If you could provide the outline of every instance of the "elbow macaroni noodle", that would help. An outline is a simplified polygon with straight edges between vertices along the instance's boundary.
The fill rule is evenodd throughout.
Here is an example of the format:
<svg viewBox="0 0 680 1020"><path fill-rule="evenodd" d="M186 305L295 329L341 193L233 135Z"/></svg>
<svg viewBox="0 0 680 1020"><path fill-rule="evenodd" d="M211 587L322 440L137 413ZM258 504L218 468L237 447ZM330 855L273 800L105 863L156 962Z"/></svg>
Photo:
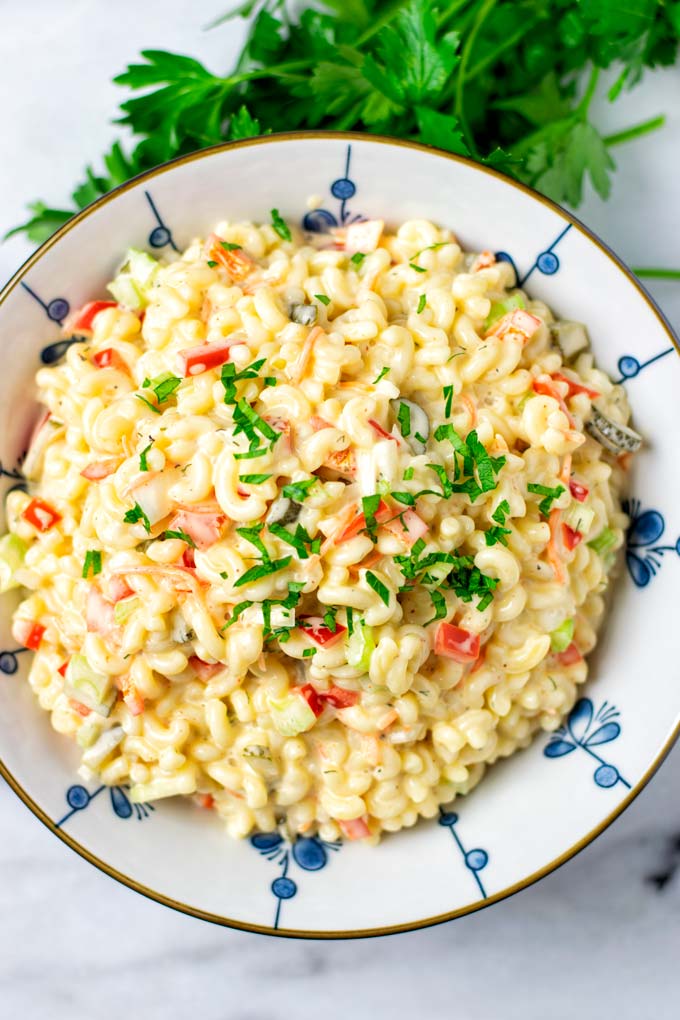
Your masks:
<svg viewBox="0 0 680 1020"><path fill-rule="evenodd" d="M625 395L582 353L566 366L550 332L551 311L515 289L512 268L487 254L465 255L450 231L413 219L359 258L342 249L343 238L282 240L269 225L220 224L217 234L245 264L216 257L198 240L177 260L157 268L143 315L117 306L98 311L86 343L70 345L62 364L38 371L39 396L51 415L37 436L30 494L16 489L6 498L9 531L28 546L15 580L29 592L14 615L15 637L36 649L28 680L55 727L83 747L83 776L132 785L132 799L191 794L216 810L233 837L283 824L291 834L317 832L325 839L378 835L412 825L479 782L487 765L527 745L537 729L554 730L573 704L602 615L612 549L621 545L626 519L618 502L624 467L583 429L595 390L600 408L623 425L629 416ZM104 707L79 703L72 657L82 655L110 694ZM227 362L184 374L181 351L230 342ZM468 576L489 584L474 596L451 585L450 563L467 556ZM480 482L484 456L496 458L493 476L476 494L450 486L470 473ZM42 531L29 510L36 496L56 511L59 520ZM449 425L466 444L477 438L474 466L438 426ZM408 557L436 555L430 574L408 574ZM514 308L523 308L534 328L505 329ZM166 373L178 382L163 400L157 383ZM546 507L531 490L529 484L554 490ZM609 550L588 543L609 528ZM401 417L402 400L412 401L410 430ZM567 647L553 635L566 621ZM101 569L82 569L94 551ZM100 478L86 477L91 465L103 465Z"/></svg>

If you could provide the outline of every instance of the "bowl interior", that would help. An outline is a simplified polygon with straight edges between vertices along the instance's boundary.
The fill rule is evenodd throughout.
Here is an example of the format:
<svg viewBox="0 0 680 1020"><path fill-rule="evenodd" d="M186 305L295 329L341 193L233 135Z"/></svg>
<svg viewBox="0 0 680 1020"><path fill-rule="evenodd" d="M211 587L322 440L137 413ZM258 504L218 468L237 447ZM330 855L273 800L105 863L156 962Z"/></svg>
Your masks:
<svg viewBox="0 0 680 1020"><path fill-rule="evenodd" d="M15 648L8 625L15 597L3 595L0 619L0 767L5 777L41 819L77 851L132 887L201 917L254 930L317 936L377 933L414 927L471 910L520 888L573 853L611 820L641 787L670 746L680 718L680 692L673 663L673 611L680 551L680 486L671 422L680 374L671 334L645 294L605 249L562 211L492 172L435 151L373 138L320 136L276 136L189 157L127 185L69 224L24 266L0 297L0 469L3 494L13 484L35 412L32 378L41 361L58 356L59 325L70 309L100 294L127 246L180 250L222 218L268 220L271 208L311 229L344 224L360 216L381 217L393 225L407 218L428 218L453 229L466 249L490 248L513 262L522 285L563 317L587 323L598 362L615 379L626 379L636 427L647 441L634 467L629 496L632 525L612 608L591 667L590 679L563 733L553 740L539 736L530 749L492 768L480 787L436 821L385 839L378 849L326 844L315 838L289 845L274 833L233 844L208 814L186 804L131 805L124 788L100 789L77 779L75 751L50 726L23 680L29 653Z"/></svg>

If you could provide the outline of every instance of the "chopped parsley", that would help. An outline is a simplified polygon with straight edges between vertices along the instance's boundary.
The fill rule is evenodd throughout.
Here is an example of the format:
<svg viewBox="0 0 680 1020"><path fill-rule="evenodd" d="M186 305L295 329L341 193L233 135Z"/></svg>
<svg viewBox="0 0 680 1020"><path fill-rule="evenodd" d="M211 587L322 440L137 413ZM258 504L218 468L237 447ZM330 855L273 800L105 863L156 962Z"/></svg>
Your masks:
<svg viewBox="0 0 680 1020"><path fill-rule="evenodd" d="M185 542L192 548L196 548L196 544L189 534L180 529L175 530L166 530L163 534L163 539L178 539Z"/></svg>
<svg viewBox="0 0 680 1020"><path fill-rule="evenodd" d="M378 595L385 605L389 605L390 593L387 587L372 571L368 570L366 572L366 580L369 585Z"/></svg>
<svg viewBox="0 0 680 1020"><path fill-rule="evenodd" d="M311 487L316 483L318 479L314 477L309 479L287 484L282 488L282 495L286 498L292 499L295 502L301 503L309 496Z"/></svg>
<svg viewBox="0 0 680 1020"><path fill-rule="evenodd" d="M354 611L351 606L347 606L345 611L346 613L346 619L348 635L351 637L354 632Z"/></svg>
<svg viewBox="0 0 680 1020"><path fill-rule="evenodd" d="M147 533L150 533L151 525L147 516L139 504L135 502L134 507L126 512L123 518L124 522L133 524L141 521Z"/></svg>
<svg viewBox="0 0 680 1020"><path fill-rule="evenodd" d="M175 392L182 383L182 379L169 372L165 372L152 379L145 378L142 384L143 388L150 388L154 391L159 405L168 400Z"/></svg>
<svg viewBox="0 0 680 1020"><path fill-rule="evenodd" d="M258 378L259 371L267 360L263 358L252 363L238 372L233 362L226 362L221 368L221 382L225 389L224 404L236 404L237 400L237 394L236 383L248 379Z"/></svg>
<svg viewBox="0 0 680 1020"><path fill-rule="evenodd" d="M324 613L323 618L324 624L332 633L336 633L337 629L337 625L336 618L338 610L336 607L327 607Z"/></svg>
<svg viewBox="0 0 680 1020"><path fill-rule="evenodd" d="M416 501L415 495L405 491L392 491L391 496L395 501L408 506L414 506Z"/></svg>
<svg viewBox="0 0 680 1020"><path fill-rule="evenodd" d="M373 385L377 385L383 377L384 378L390 371L390 366L383 366L380 372L376 378L373 382Z"/></svg>
<svg viewBox="0 0 680 1020"><path fill-rule="evenodd" d="M365 530L373 542L377 541L376 534L378 524L375 515L379 507L382 497L378 494L374 494L370 496L362 497L362 509L365 521Z"/></svg>
<svg viewBox="0 0 680 1020"><path fill-rule="evenodd" d="M309 558L310 550L312 554L319 554L321 545L321 538L319 537L312 539L306 530L302 525L298 524L294 533L290 531L280 524L273 523L269 525L269 532L281 540L294 548L301 559Z"/></svg>
<svg viewBox="0 0 680 1020"><path fill-rule="evenodd" d="M317 649L313 648L305 648L302 653L303 658L309 658L316 654Z"/></svg>
<svg viewBox="0 0 680 1020"><path fill-rule="evenodd" d="M208 267L213 268L214 268L219 264L214 260L208 260L207 263Z"/></svg>
<svg viewBox="0 0 680 1020"><path fill-rule="evenodd" d="M404 470L403 476L403 481L407 481L411 480L414 476L414 467L409 467Z"/></svg>
<svg viewBox="0 0 680 1020"><path fill-rule="evenodd" d="M504 499L498 506L492 515L492 519L497 523L485 532L485 540L487 546L492 546L499 543L507 547L508 543L506 536L512 533L510 529L503 526L510 511L510 507L508 501Z"/></svg>
<svg viewBox="0 0 680 1020"><path fill-rule="evenodd" d="M147 460L147 454L152 447L154 442L150 442L139 455L139 467L140 471L145 472L149 471Z"/></svg>
<svg viewBox="0 0 680 1020"><path fill-rule="evenodd" d="M423 538L417 540L408 554L395 556L394 561L401 571L406 581L413 581L427 588L452 590L463 602L470 602L474 598L478 598L477 609L481 611L489 605L499 581L482 573L475 565L472 556L458 556L453 553L435 551L420 557L426 547Z"/></svg>
<svg viewBox="0 0 680 1020"><path fill-rule="evenodd" d="M273 477L271 473L262 473L260 474L247 474L239 476L239 481L249 484L260 484L268 480Z"/></svg>
<svg viewBox="0 0 680 1020"><path fill-rule="evenodd" d="M273 208L271 212L272 225L276 233L285 241L292 241L292 235L289 226L280 214L277 208Z"/></svg>
<svg viewBox="0 0 680 1020"><path fill-rule="evenodd" d="M259 416L252 406L242 397L235 406L233 414L235 424L234 435L245 434L251 444L251 448L256 448L259 442L258 433L264 438L269 440L272 447L280 437L280 433L275 430L269 423Z"/></svg>
<svg viewBox="0 0 680 1020"><path fill-rule="evenodd" d="M444 595L437 590L427 591L431 600L435 615L425 623L425 626L444 618L448 613L447 604Z"/></svg>
<svg viewBox="0 0 680 1020"><path fill-rule="evenodd" d="M403 402L401 402L398 409L397 418L400 429L403 436L407 438L410 434L411 428L411 413L409 405Z"/></svg>
<svg viewBox="0 0 680 1020"><path fill-rule="evenodd" d="M438 473L443 489L443 495L448 496L454 493L467 493L472 503L480 494L494 490L498 483L496 476L506 462L505 456L491 457L479 439L475 430L471 431L464 441L451 424L441 424L435 431L435 439L442 441L447 440L452 444L454 451L455 472L453 481L445 477L436 465L427 465Z"/></svg>
<svg viewBox="0 0 680 1020"><path fill-rule="evenodd" d="M249 584L268 576L281 570L288 566L292 560L291 555L278 560L268 560L254 566L248 570L234 583L234 587L238 587Z"/></svg>
<svg viewBox="0 0 680 1020"><path fill-rule="evenodd" d="M417 314L420 314L426 308L427 299L425 294L421 294L419 298L417 309Z"/></svg>
<svg viewBox="0 0 680 1020"><path fill-rule="evenodd" d="M236 533L254 546L266 562L270 559L269 553L260 536L260 534L263 529L264 525L261 523L250 527L241 527L236 529Z"/></svg>
<svg viewBox="0 0 680 1020"><path fill-rule="evenodd" d="M540 495L544 497L539 503L539 510L541 514L547 517L550 513L552 502L559 497L565 490L564 486L558 484L555 488L533 483L528 483L527 488L529 493Z"/></svg>
<svg viewBox="0 0 680 1020"><path fill-rule="evenodd" d="M362 264L366 257L366 253L356 252L351 257L349 261L354 266L358 268Z"/></svg>
<svg viewBox="0 0 680 1020"><path fill-rule="evenodd" d="M135 394L135 397L146 405L152 412L157 414L161 414L160 409L146 398L140 394Z"/></svg>
<svg viewBox="0 0 680 1020"><path fill-rule="evenodd" d="M102 561L101 552L97 550L88 550L86 553L82 570L82 577L87 578L90 576L94 576L100 573L102 569Z"/></svg>
<svg viewBox="0 0 680 1020"><path fill-rule="evenodd" d="M419 273L424 273L428 270L425 268L414 263L409 263L410 267Z"/></svg>
<svg viewBox="0 0 680 1020"><path fill-rule="evenodd" d="M331 300L327 295L320 294L316 294L313 296L323 304L323 305L328 306Z"/></svg>
<svg viewBox="0 0 680 1020"><path fill-rule="evenodd" d="M452 404L454 393L454 387L452 384L443 386L443 391L445 399L445 417L450 417L452 408Z"/></svg>
<svg viewBox="0 0 680 1020"><path fill-rule="evenodd" d="M250 449L246 452L236 453L233 455L235 460L252 459L262 456L270 452L270 447L257 447L259 448Z"/></svg>
<svg viewBox="0 0 680 1020"><path fill-rule="evenodd" d="M221 240L220 243L221 246L225 251L230 252L240 250L242 250L242 246L239 244Z"/></svg>

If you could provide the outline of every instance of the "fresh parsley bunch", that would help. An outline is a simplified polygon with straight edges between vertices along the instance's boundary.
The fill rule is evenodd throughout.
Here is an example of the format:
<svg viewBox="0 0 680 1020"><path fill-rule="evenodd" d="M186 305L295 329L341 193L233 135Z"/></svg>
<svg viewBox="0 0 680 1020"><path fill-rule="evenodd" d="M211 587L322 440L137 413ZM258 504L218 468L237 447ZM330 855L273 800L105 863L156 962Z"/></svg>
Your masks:
<svg viewBox="0 0 680 1020"><path fill-rule="evenodd" d="M232 72L220 78L190 56L149 49L114 80L134 93L122 103L119 122L130 128L138 142L128 154L117 141L103 158L103 171L90 168L71 196L78 209L133 176L171 158L223 141L243 138L282 129L317 128L374 132L417 140L481 160L527 182L554 199L579 205L586 176L604 199L609 195L613 146L662 125L660 116L604 138L588 118L601 70L615 65L617 76L608 96L612 101L638 82L644 70L676 61L680 34L680 0L640 0L624 5L615 0L326 0L320 8L288 4L283 0L251 0L218 20L217 25L237 15L253 18L249 36ZM43 241L76 210L51 208L41 201L31 204L31 219L11 232L23 231L34 241Z"/></svg>

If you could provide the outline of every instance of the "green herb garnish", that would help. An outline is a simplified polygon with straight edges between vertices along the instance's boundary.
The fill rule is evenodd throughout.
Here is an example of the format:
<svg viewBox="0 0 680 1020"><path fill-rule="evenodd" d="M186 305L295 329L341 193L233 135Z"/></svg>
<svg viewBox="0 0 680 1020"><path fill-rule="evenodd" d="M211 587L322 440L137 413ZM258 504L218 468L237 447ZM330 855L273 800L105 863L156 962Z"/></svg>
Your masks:
<svg viewBox="0 0 680 1020"><path fill-rule="evenodd" d="M183 541L193 548L196 548L196 544L189 534L180 529L175 530L166 530L163 534L163 539L178 539Z"/></svg>
<svg viewBox="0 0 680 1020"><path fill-rule="evenodd" d="M141 521L147 533L150 533L151 525L147 516L139 504L135 502L134 507L126 512L123 518L124 522L133 524Z"/></svg>
<svg viewBox="0 0 680 1020"><path fill-rule="evenodd" d="M165 372L152 379L145 379L143 382L143 388L151 388L155 393L159 405L168 400L182 383L182 379L169 372Z"/></svg>
<svg viewBox="0 0 680 1020"><path fill-rule="evenodd" d="M366 257L366 253L356 252L351 256L350 260L350 264L358 268L362 264Z"/></svg>
<svg viewBox="0 0 680 1020"><path fill-rule="evenodd" d="M424 273L427 271L425 267L420 266L414 263L409 263L410 268L414 269L416 272L420 273Z"/></svg>
<svg viewBox="0 0 680 1020"><path fill-rule="evenodd" d="M452 404L454 393L454 387L452 384L443 386L443 391L445 399L445 417L450 417L452 408Z"/></svg>
<svg viewBox="0 0 680 1020"><path fill-rule="evenodd" d="M82 577L87 578L90 576L94 576L100 573L102 569L102 560L101 551L95 550L87 550L82 569Z"/></svg>
<svg viewBox="0 0 680 1020"><path fill-rule="evenodd" d="M249 569L234 583L234 587L239 587L254 582L279 571L288 566L292 560L291 555L278 560L268 560Z"/></svg>
<svg viewBox="0 0 680 1020"><path fill-rule="evenodd" d="M299 503L303 502L308 496L312 487L318 480L317 478L312 478L291 483L284 486L282 490L282 495L287 498Z"/></svg>
<svg viewBox="0 0 680 1020"><path fill-rule="evenodd" d="M316 294L313 296L323 304L323 305L328 306L331 300L328 296L321 294Z"/></svg>
<svg viewBox="0 0 680 1020"><path fill-rule="evenodd" d="M541 495L546 497L539 502L539 512L546 517L550 514L552 502L560 497L565 490L564 486L560 485L553 488L535 483L528 483L527 488L528 492L534 494Z"/></svg>
<svg viewBox="0 0 680 1020"><path fill-rule="evenodd" d="M260 484L270 479L274 475L270 474L248 474L239 476L239 481L249 484Z"/></svg>
<svg viewBox="0 0 680 1020"><path fill-rule="evenodd" d="M277 234L285 241L292 241L292 234L286 222L280 214L278 209L273 208L271 212L272 225Z"/></svg>
<svg viewBox="0 0 680 1020"><path fill-rule="evenodd" d="M398 409L397 418L400 429L403 436L407 438L410 434L411 428L411 412L408 404L401 402Z"/></svg>
<svg viewBox="0 0 680 1020"><path fill-rule="evenodd" d="M368 570L366 572L366 580L369 585L378 595L385 605L389 605L390 595L389 589L387 587L372 571Z"/></svg>
<svg viewBox="0 0 680 1020"><path fill-rule="evenodd" d="M161 410L157 406L152 403L146 398L140 394L135 394L135 397L146 405L153 413L157 414L161 414Z"/></svg>
<svg viewBox="0 0 680 1020"><path fill-rule="evenodd" d="M149 471L147 460L147 454L152 447L154 442L150 442L139 455L139 467L140 471L145 472Z"/></svg>
<svg viewBox="0 0 680 1020"><path fill-rule="evenodd" d="M426 308L427 299L425 294L421 294L418 301L417 310L417 314L420 314Z"/></svg>
<svg viewBox="0 0 680 1020"><path fill-rule="evenodd" d="M390 366L384 366L376 378L373 382L373 385L377 385L383 377L384 378L388 374L390 370Z"/></svg>

